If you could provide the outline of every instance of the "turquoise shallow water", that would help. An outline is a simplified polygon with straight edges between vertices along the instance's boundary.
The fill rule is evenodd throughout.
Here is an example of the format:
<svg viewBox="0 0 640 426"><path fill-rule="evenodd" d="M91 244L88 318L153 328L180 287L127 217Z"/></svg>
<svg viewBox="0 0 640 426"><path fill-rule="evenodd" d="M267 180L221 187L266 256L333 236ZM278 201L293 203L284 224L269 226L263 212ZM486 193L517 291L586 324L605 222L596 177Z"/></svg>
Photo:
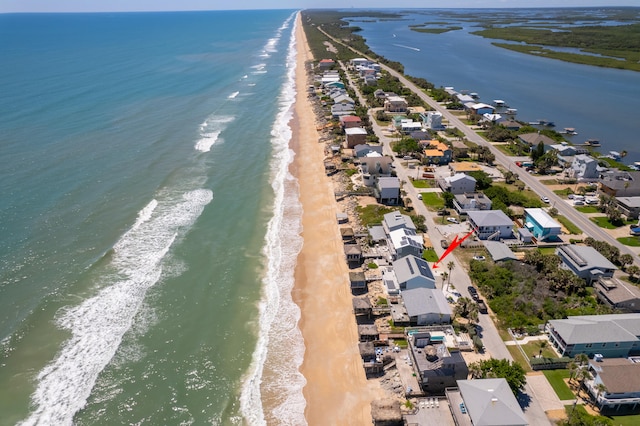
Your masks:
<svg viewBox="0 0 640 426"><path fill-rule="evenodd" d="M292 154L287 150L289 112L295 90L291 79L293 11L249 11L235 12L24 15L0 15L0 42L4 57L0 73L0 194L0 236L0 424L240 424L243 416L259 424L273 407L260 406L261 365L269 362L269 310L259 301L266 300L296 321L296 309L286 301L298 244L296 184L286 172ZM301 397L292 369L288 388L283 385L282 402ZM284 226L294 233L280 241ZM302 345L294 333L292 347Z"/></svg>

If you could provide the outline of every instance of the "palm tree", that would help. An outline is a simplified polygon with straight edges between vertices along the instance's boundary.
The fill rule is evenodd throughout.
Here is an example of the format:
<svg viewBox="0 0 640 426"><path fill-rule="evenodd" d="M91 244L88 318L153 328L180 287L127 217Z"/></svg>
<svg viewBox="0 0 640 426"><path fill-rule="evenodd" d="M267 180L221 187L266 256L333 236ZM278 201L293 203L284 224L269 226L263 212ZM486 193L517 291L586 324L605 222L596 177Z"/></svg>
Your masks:
<svg viewBox="0 0 640 426"><path fill-rule="evenodd" d="M579 368L577 363L573 361L572 361L567 364L567 368L569 371L569 376L570 374L569 381L571 383L575 377L577 372Z"/></svg>
<svg viewBox="0 0 640 426"><path fill-rule="evenodd" d="M588 362L589 360L588 356L584 353L582 353L575 355L574 360L580 367L581 367L585 366Z"/></svg>
<svg viewBox="0 0 640 426"><path fill-rule="evenodd" d="M539 358L541 358L542 357L542 353L543 351L549 344L548 340L540 340L538 344L539 346Z"/></svg>
<svg viewBox="0 0 640 426"><path fill-rule="evenodd" d="M578 374L579 384L579 389L583 386L585 381L590 379L592 378L591 374L588 369L583 367L584 368L581 368Z"/></svg>
<svg viewBox="0 0 640 426"><path fill-rule="evenodd" d="M443 285L444 287L444 284L447 279L449 274L446 272L442 272L441 277L442 275ZM448 291L448 287L447 285L447 289Z"/></svg>
<svg viewBox="0 0 640 426"><path fill-rule="evenodd" d="M594 386L594 390L596 391L595 400L595 405L599 404L598 403L598 399L601 394L607 392L607 390L606 386L602 383L599 383Z"/></svg>
<svg viewBox="0 0 640 426"><path fill-rule="evenodd" d="M633 265L628 266L626 271L629 275L629 278L632 282L635 281L635 275L636 275L640 274L640 267L637 266L632 264Z"/></svg>
<svg viewBox="0 0 640 426"><path fill-rule="evenodd" d="M450 285L450 280L451 272L455 267L455 263L453 261L449 261L447 265L447 269L449 270L449 283Z"/></svg>

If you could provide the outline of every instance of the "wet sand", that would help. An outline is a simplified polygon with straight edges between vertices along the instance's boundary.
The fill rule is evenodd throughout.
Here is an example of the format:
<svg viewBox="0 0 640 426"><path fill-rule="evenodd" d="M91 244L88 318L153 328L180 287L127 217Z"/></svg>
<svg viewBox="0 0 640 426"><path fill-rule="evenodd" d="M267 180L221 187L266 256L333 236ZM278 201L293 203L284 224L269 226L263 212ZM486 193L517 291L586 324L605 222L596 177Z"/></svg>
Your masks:
<svg viewBox="0 0 640 426"><path fill-rule="evenodd" d="M297 154L291 169L293 174L298 177L301 201L304 213L302 218L304 244L297 260L295 276L294 300L301 308L301 319L299 325L303 335L306 349L301 371L308 382L303 391L306 402L305 417L310 425L325 425L329 424L358 425L371 424L370 403L384 394L375 381L367 382L358 351L357 327L353 316L347 266L344 257L342 242L336 218L337 207L330 178L326 176L324 169L324 143L319 143L314 112L306 90L308 83L305 62L312 59L298 14L297 33L297 61L296 76L297 94L294 117L291 124L293 135L292 147Z"/></svg>

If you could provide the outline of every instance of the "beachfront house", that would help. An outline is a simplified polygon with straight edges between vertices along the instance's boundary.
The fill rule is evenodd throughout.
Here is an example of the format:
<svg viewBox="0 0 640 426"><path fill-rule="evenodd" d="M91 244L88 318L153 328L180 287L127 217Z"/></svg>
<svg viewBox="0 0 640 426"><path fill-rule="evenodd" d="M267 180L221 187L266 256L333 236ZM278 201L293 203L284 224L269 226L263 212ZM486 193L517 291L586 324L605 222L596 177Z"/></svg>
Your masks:
<svg viewBox="0 0 640 426"><path fill-rule="evenodd" d="M402 291L417 288L435 288L435 278L427 262L421 258L413 255L409 255L396 260L392 264L392 268L397 284L397 288Z"/></svg>
<svg viewBox="0 0 640 426"><path fill-rule="evenodd" d="M362 121L360 117L353 115L346 115L339 118L340 124L341 125L343 129L349 128L360 127L362 126Z"/></svg>
<svg viewBox="0 0 640 426"><path fill-rule="evenodd" d="M470 193L457 194L454 196L453 203L454 209L460 214L466 214L470 211L491 210L492 201L481 192L472 192Z"/></svg>
<svg viewBox="0 0 640 426"><path fill-rule="evenodd" d="M565 319L549 320L546 326L550 342L556 349L561 356L571 357L583 353L592 358L597 353L605 358L625 357L640 354L640 313L570 316Z"/></svg>
<svg viewBox="0 0 640 426"><path fill-rule="evenodd" d="M469 371L465 361L458 349L454 349L455 344L450 343L451 350L446 346L453 336L441 331L419 331L411 334L408 339L410 353L416 375L423 390L430 395L444 395L445 389L456 385L456 380L466 379Z"/></svg>
<svg viewBox="0 0 640 426"><path fill-rule="evenodd" d="M596 295L599 301L608 306L621 312L640 312L640 288L635 285L622 281L615 277L600 277L593 285Z"/></svg>
<svg viewBox="0 0 640 426"><path fill-rule="evenodd" d="M333 118L339 118L340 116L347 115L351 115L355 113L354 106L349 104L335 104L331 106L331 114Z"/></svg>
<svg viewBox="0 0 640 426"><path fill-rule="evenodd" d="M571 164L570 176L571 176L579 180L593 180L597 179L599 175L598 164L597 160L589 155L583 154L579 154L574 156L573 161Z"/></svg>
<svg viewBox="0 0 640 426"><path fill-rule="evenodd" d="M357 144L353 149L354 157L359 158L370 156L375 157L383 157L383 145Z"/></svg>
<svg viewBox="0 0 640 426"><path fill-rule="evenodd" d="M544 210L540 208L528 208L524 210L524 225L538 241L557 241L561 233L561 225L556 221Z"/></svg>
<svg viewBox="0 0 640 426"><path fill-rule="evenodd" d="M378 177L376 180L376 184L374 188L374 193L375 191L377 201L382 204L391 205L397 205L400 200L400 180L396 177Z"/></svg>
<svg viewBox="0 0 640 426"><path fill-rule="evenodd" d="M407 215L402 214L397 210L392 212L384 214L382 224L382 226L386 234L389 235L393 231L399 229L406 228L415 231L416 227L411 218Z"/></svg>
<svg viewBox="0 0 640 426"><path fill-rule="evenodd" d="M352 291L355 290L355 291L362 290L366 290L367 286L367 283L364 272L357 271L355 272L349 272L350 286Z"/></svg>
<svg viewBox="0 0 640 426"><path fill-rule="evenodd" d="M614 273L618 268L593 247L582 245L570 244L560 246L556 248L555 252L560 258L562 262L559 267L572 271L574 274L583 279L589 284L595 281L601 277L612 277Z"/></svg>
<svg viewBox="0 0 640 426"><path fill-rule="evenodd" d="M393 159L387 156L366 156L359 159L360 166L363 176L366 175L373 177L387 176L391 176ZM375 183L371 180L370 184L364 183L368 186L371 186Z"/></svg>
<svg viewBox="0 0 640 426"><path fill-rule="evenodd" d="M513 229L514 223L502 210L487 210L485 211L468 211L468 222L470 226L474 231L477 237L481 240L492 240L509 239L513 238Z"/></svg>
<svg viewBox="0 0 640 426"><path fill-rule="evenodd" d="M346 139L345 140L346 148L353 149L357 145L366 143L366 139L368 134L365 128L359 127L351 127L345 129L345 134Z"/></svg>
<svg viewBox="0 0 640 426"><path fill-rule="evenodd" d="M471 193L475 192L476 184L476 179L466 174L462 173L457 173L452 176L447 176L438 180L438 182L442 190L454 194L458 194Z"/></svg>
<svg viewBox="0 0 640 426"><path fill-rule="evenodd" d="M410 320L410 324L419 326L441 324L447 324L451 322L452 316L452 311L443 293L438 289L433 289L420 287L414 289L401 291L401 296L408 316Z"/></svg>
<svg viewBox="0 0 640 426"><path fill-rule="evenodd" d="M588 369L593 378L584 382L587 390L594 400L602 415L621 415L637 413L640 409L640 363L635 360L625 358L599 359L590 360Z"/></svg>
<svg viewBox="0 0 640 426"><path fill-rule="evenodd" d="M410 255L421 257L424 249L424 241L422 236L417 234L415 230L405 228L401 228L390 232L388 237L388 241L387 245L389 249L392 259L398 259Z"/></svg>
<svg viewBox="0 0 640 426"><path fill-rule="evenodd" d="M349 244L344 244L344 250L346 259L349 264L353 264L357 265L362 262L362 250L358 244L347 243Z"/></svg>
<svg viewBox="0 0 640 426"><path fill-rule="evenodd" d="M321 70L328 70L334 67L335 63L335 61L331 59L321 59L318 64L318 68Z"/></svg>
<svg viewBox="0 0 640 426"><path fill-rule="evenodd" d="M467 425L500 426L506 425L515 426L525 426L529 424L519 404L507 382L504 378L487 378L489 379L457 380L457 389L447 389L447 397L450 403L451 409L458 425Z"/></svg>

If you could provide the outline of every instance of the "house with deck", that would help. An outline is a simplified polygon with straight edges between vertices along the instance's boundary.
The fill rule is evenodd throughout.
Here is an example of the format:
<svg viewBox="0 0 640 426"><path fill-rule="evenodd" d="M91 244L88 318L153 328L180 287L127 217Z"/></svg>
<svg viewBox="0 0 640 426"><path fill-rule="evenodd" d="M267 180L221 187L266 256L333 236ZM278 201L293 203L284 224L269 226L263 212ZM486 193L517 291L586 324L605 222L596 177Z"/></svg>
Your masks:
<svg viewBox="0 0 640 426"><path fill-rule="evenodd" d="M460 214L466 214L470 211L491 210L492 201L481 192L472 192L470 193L456 194L453 201L454 209Z"/></svg>
<svg viewBox="0 0 640 426"><path fill-rule="evenodd" d="M602 415L612 416L638 413L640 409L640 360L626 358L598 359L589 362L589 371L593 378L585 381L585 387L594 400Z"/></svg>
<svg viewBox="0 0 640 426"><path fill-rule="evenodd" d="M449 351L447 343L451 336L444 332L434 331L417 331L408 337L409 351L417 377L422 388L428 395L444 395L445 389L456 385L456 380L466 379L469 372L466 363L459 350L453 348Z"/></svg>
<svg viewBox="0 0 640 426"><path fill-rule="evenodd" d="M548 320L546 327L550 342L556 349L561 356L571 357L583 353L592 358L596 353L606 358L616 358L640 354L640 313L621 314L570 316L565 319Z"/></svg>
<svg viewBox="0 0 640 426"><path fill-rule="evenodd" d="M640 312L640 287L623 281L615 277L600 277L593 285L596 295L599 301L608 306L621 312Z"/></svg>
<svg viewBox="0 0 640 426"><path fill-rule="evenodd" d="M447 176L443 178L438 180L438 182L442 190L454 194L460 194L471 193L475 192L476 184L476 179L469 175L462 173L457 173L452 176Z"/></svg>
<svg viewBox="0 0 640 426"><path fill-rule="evenodd" d="M640 215L640 196L635 196L633 197L616 197L616 205L619 210L628 220L633 219L638 219Z"/></svg>
<svg viewBox="0 0 640 426"><path fill-rule="evenodd" d="M408 316L410 320L410 324L419 326L441 324L450 324L453 314L451 308L441 290L421 287L400 292Z"/></svg>
<svg viewBox="0 0 640 426"><path fill-rule="evenodd" d="M346 140L345 141L347 148L352 149L357 145L364 144L366 143L366 139L368 134L366 129L359 127L351 127L345 129Z"/></svg>
<svg viewBox="0 0 640 426"><path fill-rule="evenodd" d="M480 240L492 240L509 239L513 238L513 231L514 223L502 210L487 210L485 211L467 211L468 223Z"/></svg>
<svg viewBox="0 0 640 426"><path fill-rule="evenodd" d="M395 177L377 177L374 189L376 197L379 203L389 205L397 205L400 201L400 190L401 184L399 178Z"/></svg>
<svg viewBox="0 0 640 426"><path fill-rule="evenodd" d="M602 193L616 197L631 197L640 196L640 171L628 172L626 171L612 170L600 174L598 181L598 190Z"/></svg>
<svg viewBox="0 0 640 426"><path fill-rule="evenodd" d="M560 258L562 262L559 267L572 271L574 274L583 279L589 284L601 278L608 277L612 277L614 273L618 268L593 247L582 245L570 244L560 246L556 248L555 252Z"/></svg>
<svg viewBox="0 0 640 426"><path fill-rule="evenodd" d="M598 164L597 160L589 155L583 154L578 154L573 157L573 161L571 165L570 175L576 179L581 180L593 180L597 179L599 175Z"/></svg>
<svg viewBox="0 0 640 426"><path fill-rule="evenodd" d="M383 217L382 226L386 234L389 235L393 231L399 229L406 228L415 231L416 229L415 225L412 220L408 215L401 214L400 211L392 211L394 212L386 213Z"/></svg>
<svg viewBox="0 0 640 426"><path fill-rule="evenodd" d="M407 112L408 107L408 103L403 97L395 95L396 96L389 96L385 98L384 105L384 111L387 112L399 113L403 113Z"/></svg>
<svg viewBox="0 0 640 426"><path fill-rule="evenodd" d="M416 231L406 228L402 228L390 232L388 238L387 246L393 259L399 259L406 256L411 255L418 257L422 256L424 248L424 240L422 236L417 234Z"/></svg>

